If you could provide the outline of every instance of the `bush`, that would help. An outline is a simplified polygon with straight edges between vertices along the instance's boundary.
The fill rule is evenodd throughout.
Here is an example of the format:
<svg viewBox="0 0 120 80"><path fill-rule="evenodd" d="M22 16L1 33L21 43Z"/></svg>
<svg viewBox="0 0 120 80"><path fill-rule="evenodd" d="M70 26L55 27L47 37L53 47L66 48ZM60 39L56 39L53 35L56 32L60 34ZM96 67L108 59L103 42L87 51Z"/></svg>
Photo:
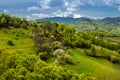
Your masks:
<svg viewBox="0 0 120 80"><path fill-rule="evenodd" d="M64 60L65 62L69 64L74 64L72 60L72 57L70 55L66 54L65 53Z"/></svg>
<svg viewBox="0 0 120 80"><path fill-rule="evenodd" d="M71 54L71 50L69 48L67 51L67 54Z"/></svg>
<svg viewBox="0 0 120 80"><path fill-rule="evenodd" d="M13 46L14 45L13 41L10 40L6 43L9 45Z"/></svg>
<svg viewBox="0 0 120 80"><path fill-rule="evenodd" d="M120 55L120 49L119 49L117 51Z"/></svg>
<svg viewBox="0 0 120 80"><path fill-rule="evenodd" d="M61 42L57 41L53 42L52 41L52 46L54 50L57 49L63 48L63 46Z"/></svg>
<svg viewBox="0 0 120 80"><path fill-rule="evenodd" d="M42 52L38 54L39 58L42 60L46 61L48 58L48 53L46 52Z"/></svg>
<svg viewBox="0 0 120 80"><path fill-rule="evenodd" d="M56 60L52 63L57 66L59 63L59 62L60 61Z"/></svg>
<svg viewBox="0 0 120 80"><path fill-rule="evenodd" d="M65 68L55 66L51 64L48 64L43 61L42 61L38 58L39 57L32 54L31 55L26 53L15 53L11 54L6 54L8 55L4 54L0 56L2 56L0 59L1 64L0 67L0 80L96 80L90 76L89 76L85 74L84 75L82 74L77 74L69 70L63 69Z"/></svg>
<svg viewBox="0 0 120 80"><path fill-rule="evenodd" d="M53 52L53 56L63 55L65 51L61 49L57 49Z"/></svg>
<svg viewBox="0 0 120 80"><path fill-rule="evenodd" d="M112 55L110 57L110 61L114 63L116 62L116 56Z"/></svg>

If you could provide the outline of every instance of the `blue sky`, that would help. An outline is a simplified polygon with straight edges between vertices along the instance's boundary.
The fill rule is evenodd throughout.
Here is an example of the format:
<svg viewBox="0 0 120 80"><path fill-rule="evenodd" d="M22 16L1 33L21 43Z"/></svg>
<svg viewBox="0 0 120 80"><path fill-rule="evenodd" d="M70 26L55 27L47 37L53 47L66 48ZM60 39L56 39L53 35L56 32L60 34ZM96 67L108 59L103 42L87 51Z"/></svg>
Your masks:
<svg viewBox="0 0 120 80"><path fill-rule="evenodd" d="M8 13L12 15L23 17L26 17L28 19L36 19L50 17L69 17L67 16L77 18L84 16L87 16L93 18L98 18L111 17L115 17L120 16L120 0L0 0L0 13Z"/></svg>

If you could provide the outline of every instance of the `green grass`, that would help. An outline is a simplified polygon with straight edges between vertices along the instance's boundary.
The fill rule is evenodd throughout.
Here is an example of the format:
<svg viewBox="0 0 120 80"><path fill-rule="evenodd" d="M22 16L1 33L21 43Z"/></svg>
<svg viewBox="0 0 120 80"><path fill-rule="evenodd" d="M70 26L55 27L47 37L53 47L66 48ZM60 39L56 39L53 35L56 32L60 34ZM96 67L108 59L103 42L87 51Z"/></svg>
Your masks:
<svg viewBox="0 0 120 80"><path fill-rule="evenodd" d="M95 76L100 80L120 80L120 75L119 77L120 73L120 65L117 65L110 62L104 59L91 57L87 56L83 54L83 49L72 49L72 51L71 56L72 56L74 61L77 61L77 64L75 65L64 65L63 67L67 68L68 69L72 70L78 73L90 73L94 76Z"/></svg>
<svg viewBox="0 0 120 80"><path fill-rule="evenodd" d="M32 40L29 36L28 33L29 35L30 30L29 29L27 30L20 28L15 29L17 28L11 28L9 29L1 29L0 32L0 50L2 50L8 53L13 53L14 52L15 54L16 51L20 51L24 52L29 53L33 52L33 48L34 44ZM6 43L10 40L13 41L14 45L14 46L9 45Z"/></svg>

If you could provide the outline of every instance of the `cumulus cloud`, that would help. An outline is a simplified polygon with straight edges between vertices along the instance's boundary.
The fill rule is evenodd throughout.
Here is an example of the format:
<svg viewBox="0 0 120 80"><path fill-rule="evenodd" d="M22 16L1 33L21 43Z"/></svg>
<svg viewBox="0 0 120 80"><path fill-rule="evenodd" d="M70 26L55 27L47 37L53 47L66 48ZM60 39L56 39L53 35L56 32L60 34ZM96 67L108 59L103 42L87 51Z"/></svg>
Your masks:
<svg viewBox="0 0 120 80"><path fill-rule="evenodd" d="M73 14L73 18L78 18L83 17L79 14L75 14L77 13Z"/></svg>
<svg viewBox="0 0 120 80"><path fill-rule="evenodd" d="M72 7L77 7L81 5L85 5L80 1L82 0L73 0L70 5Z"/></svg>
<svg viewBox="0 0 120 80"><path fill-rule="evenodd" d="M71 8L75 8L81 6L79 5L83 5L84 4L80 1L82 0L74 0L70 1L72 0L67 1L69 0L64 0L64 6L68 8L68 7Z"/></svg>
<svg viewBox="0 0 120 80"><path fill-rule="evenodd" d="M95 6L95 4L94 0L89 0L87 1L88 3L89 4L93 6Z"/></svg>
<svg viewBox="0 0 120 80"><path fill-rule="evenodd" d="M49 9L50 8L49 4L50 5L51 0L40 0L40 5L42 9Z"/></svg>
<svg viewBox="0 0 120 80"><path fill-rule="evenodd" d="M57 11L52 13L53 15L54 16L59 17L63 17L62 11L60 9L58 10Z"/></svg>
<svg viewBox="0 0 120 80"><path fill-rule="evenodd" d="M103 0L105 4L105 5L114 7L118 9L120 12L120 0Z"/></svg>
<svg viewBox="0 0 120 80"><path fill-rule="evenodd" d="M109 0L103 0L105 4L111 6L114 2L115 1Z"/></svg>
<svg viewBox="0 0 120 80"><path fill-rule="evenodd" d="M64 4L63 2L63 6L65 10L60 9L53 13L55 15L61 17L72 17L74 15L72 14L79 10L79 6L83 5L81 1L82 0L63 0Z"/></svg>
<svg viewBox="0 0 120 80"><path fill-rule="evenodd" d="M73 13L68 11L67 13L67 11L63 12L62 10L58 10L52 14L54 15L52 16L57 17L71 17L75 18L79 18L83 15L81 15L77 13Z"/></svg>
<svg viewBox="0 0 120 80"><path fill-rule="evenodd" d="M38 10L41 8L34 6L30 7L28 7L27 11L31 11Z"/></svg>
<svg viewBox="0 0 120 80"><path fill-rule="evenodd" d="M31 15L33 16L32 17L36 18L40 18L40 19L48 17L50 17L50 15L48 14L39 13L35 13Z"/></svg>
<svg viewBox="0 0 120 80"><path fill-rule="evenodd" d="M69 12L73 12L77 10L77 8L69 7L65 9Z"/></svg>
<svg viewBox="0 0 120 80"><path fill-rule="evenodd" d="M32 18L30 16L26 16L26 19L29 20Z"/></svg>
<svg viewBox="0 0 120 80"><path fill-rule="evenodd" d="M104 3L109 6L115 6L119 4L120 4L120 0L103 0Z"/></svg>
<svg viewBox="0 0 120 80"><path fill-rule="evenodd" d="M67 17L71 14L73 13L69 12L64 12L60 9L53 13L53 16L60 17Z"/></svg>
<svg viewBox="0 0 120 80"><path fill-rule="evenodd" d="M10 13L10 11L6 9L2 12L5 13Z"/></svg>
<svg viewBox="0 0 120 80"><path fill-rule="evenodd" d="M65 0L64 1L64 6L68 6L69 4L70 3Z"/></svg>

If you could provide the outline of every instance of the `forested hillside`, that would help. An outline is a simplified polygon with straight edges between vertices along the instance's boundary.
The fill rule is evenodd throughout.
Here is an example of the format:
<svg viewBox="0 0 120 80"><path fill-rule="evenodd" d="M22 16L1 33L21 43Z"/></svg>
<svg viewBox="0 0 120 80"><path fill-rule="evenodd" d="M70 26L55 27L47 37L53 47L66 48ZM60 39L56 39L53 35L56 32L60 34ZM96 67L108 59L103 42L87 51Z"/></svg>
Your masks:
<svg viewBox="0 0 120 80"><path fill-rule="evenodd" d="M113 37L111 36L115 37L120 36L120 26L119 28L120 24L119 18L106 18L98 20L90 19L91 18L87 18L83 20L81 20L70 25L73 26L76 30L81 31L90 32L95 35L104 36L110 36Z"/></svg>
<svg viewBox="0 0 120 80"><path fill-rule="evenodd" d="M8 14L0 14L0 79L3 80L25 80L29 79L38 80L88 80L108 80L112 79L113 80L120 79L119 74L120 76L119 70L120 72L119 66L120 68L120 46L119 41L118 39L114 40L110 39L112 37L106 38L110 35L105 36L101 35L98 35L99 33L95 35L94 33L98 30L102 31L102 29L104 25L101 23L93 20L81 21L79 25L80 26L85 25L82 23L86 23L87 26L93 26L93 27L97 26L97 30L96 28L92 28L93 32L92 34L92 31L88 32L89 28L86 33L84 30L77 30L73 27L70 26L72 25L67 25L63 23L59 23L47 21L28 21L24 18L22 19L18 17L13 17ZM83 29L81 26L79 29ZM105 33L108 30L106 29ZM117 37L120 35L116 35Z"/></svg>
<svg viewBox="0 0 120 80"><path fill-rule="evenodd" d="M44 21L42 20L46 21L45 20L56 22L60 22L63 23L70 24L74 23L80 20L84 20L86 18L84 17L79 18L67 17L54 17L50 18L46 18L42 19L37 19L37 21Z"/></svg>

